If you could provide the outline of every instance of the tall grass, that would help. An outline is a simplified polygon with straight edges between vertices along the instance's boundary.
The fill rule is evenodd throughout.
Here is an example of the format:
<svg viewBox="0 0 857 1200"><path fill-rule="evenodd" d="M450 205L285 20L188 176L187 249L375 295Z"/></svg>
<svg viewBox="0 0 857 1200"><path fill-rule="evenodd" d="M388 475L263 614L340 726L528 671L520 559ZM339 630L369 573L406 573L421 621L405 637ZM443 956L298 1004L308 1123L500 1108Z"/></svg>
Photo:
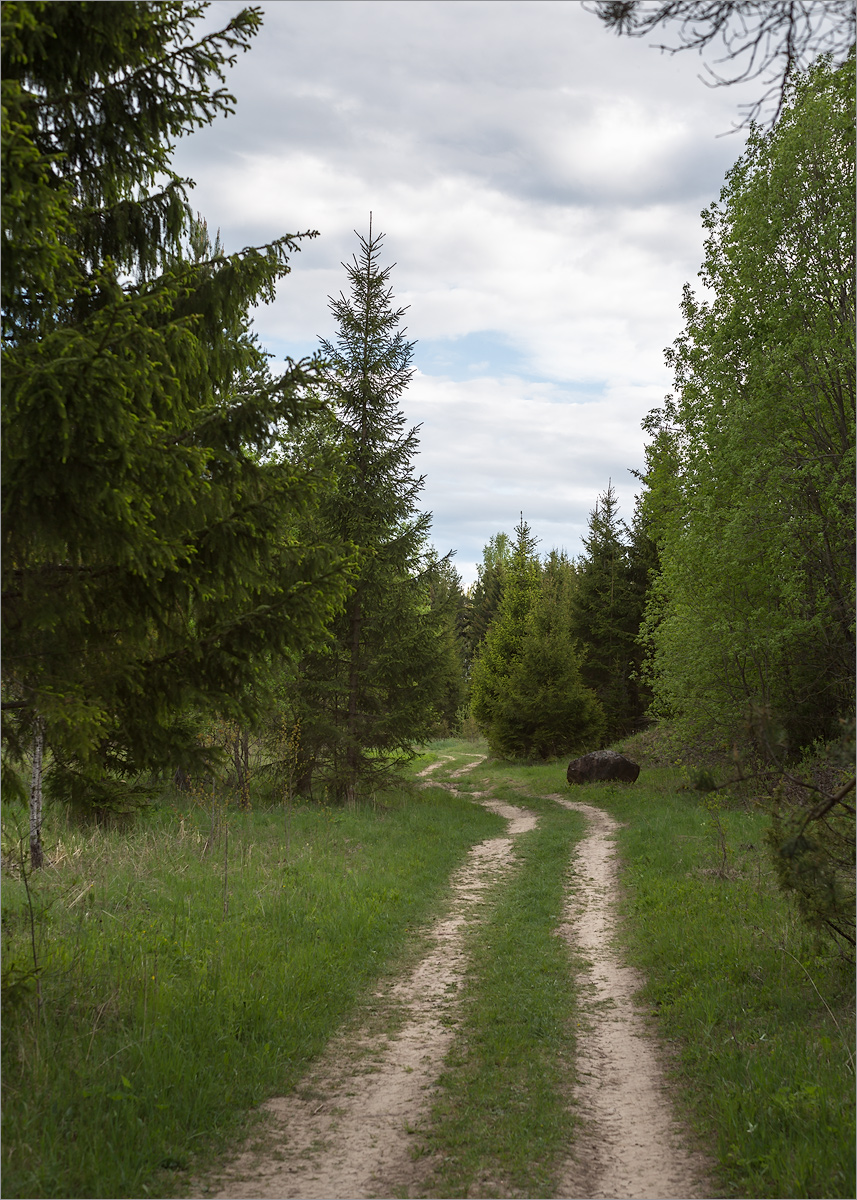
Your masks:
<svg viewBox="0 0 857 1200"><path fill-rule="evenodd" d="M599 802L624 822L618 838L625 865L625 936L630 955L649 980L642 994L663 1033L679 1050L675 1066L699 1129L714 1142L726 1194L761 1197L804 1196L851 1197L855 1194L854 978L852 969L802 923L793 903L779 891L764 840L769 819L763 812L725 808L695 794L659 787L658 772L650 772L650 782L632 791L602 787Z"/></svg>
<svg viewBox="0 0 857 1200"><path fill-rule="evenodd" d="M67 1197L176 1196L196 1155L235 1137L245 1110L294 1083L371 981L390 968L395 956L443 901L450 873L472 844L500 828L498 817L435 788L415 795L385 795L374 805L347 811L303 806L292 813L288 850L282 812L230 812L215 841L209 816L191 805L165 805L128 832L49 826L46 839L52 864L31 879L38 991L33 976L30 912L21 871L13 869L15 812L5 821L2 917L6 1009L3 1021L3 1195Z"/></svg>
<svg viewBox="0 0 857 1200"><path fill-rule="evenodd" d="M521 798L559 793L605 809L620 820L622 943L646 981L639 1000L648 1008L654 1029L671 1051L667 1059L681 1110L690 1116L701 1145L713 1155L718 1194L736 1197L851 1197L855 1195L854 970L801 921L794 903L780 891L765 839L770 817L754 806L719 795L705 797L687 787L687 772L677 764L644 769L637 784L567 787L564 763L524 767L488 761L473 778L493 779ZM491 1119L490 1052L479 1099L475 1086L458 1092L472 1103L468 1119L476 1127ZM517 1011L511 975L532 969L526 938L518 949L514 971L501 983L508 991L507 1013ZM458 1052L466 1067L491 1040L473 1031L474 1045ZM530 835L531 872L542 856L536 835Z"/></svg>

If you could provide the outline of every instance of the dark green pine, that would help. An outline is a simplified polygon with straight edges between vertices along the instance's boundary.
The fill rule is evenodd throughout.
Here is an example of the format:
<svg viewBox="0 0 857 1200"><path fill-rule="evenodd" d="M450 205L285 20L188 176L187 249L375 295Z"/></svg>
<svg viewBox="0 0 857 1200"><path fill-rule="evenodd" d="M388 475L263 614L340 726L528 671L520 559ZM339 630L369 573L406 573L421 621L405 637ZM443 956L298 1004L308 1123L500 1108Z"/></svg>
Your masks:
<svg viewBox="0 0 857 1200"><path fill-rule="evenodd" d="M431 516L418 508L423 481L413 465L418 451L418 428L408 429L399 401L412 376L412 346L400 325L405 311L395 306L389 280L392 268L379 266L383 235L374 234L370 220L369 237L359 237L359 251L347 265L348 293L331 300L330 307L336 323L336 338L320 343L327 365L322 389L338 415L333 435L340 449L339 486L324 502L319 516L327 536L356 546L359 564L345 609L332 623L327 646L304 657L288 688L301 726L305 767L303 784L347 803L395 778L397 767L412 756L415 746L449 722L458 666L449 632L450 619L438 593L440 567L427 547Z"/></svg>
<svg viewBox="0 0 857 1200"><path fill-rule="evenodd" d="M244 9L222 30L193 41L193 26L202 6L185 3L10 3L3 8L3 420L4 732L12 757L23 753L38 713L56 762L95 785L108 769L120 773L173 766L193 755L192 712L219 712L251 720L264 704L263 676L272 660L316 642L346 590L342 548L330 541L298 542L295 523L314 501L311 473L273 453L283 429L298 425L318 404L307 396L315 368L305 363L274 379L249 327L251 306L271 298L300 244L300 234L237 254L199 253L200 239L185 198L188 184L171 171L169 151L176 138L229 112L234 99L221 87L225 69L260 28L259 9Z"/></svg>
<svg viewBox="0 0 857 1200"><path fill-rule="evenodd" d="M594 692L583 681L581 670L582 654L572 633L572 613L578 578L573 566L564 555L553 551L545 561L538 591L533 599L520 657L510 675L506 713L503 725L507 756L528 759L550 759L561 755L582 754L601 746L607 723L602 707Z"/></svg>
<svg viewBox="0 0 857 1200"><path fill-rule="evenodd" d="M483 551L483 560L477 567L477 579L468 592L462 620L462 633L465 649L465 663L468 673L489 630L499 611L509 559L511 555L511 544L507 534L500 532L491 538Z"/></svg>
<svg viewBox="0 0 857 1200"><path fill-rule="evenodd" d="M637 556L630 556L628 529L619 517L615 490L610 483L589 516L588 535L583 539L585 552L578 562L578 582L574 599L572 629L583 650L582 673L584 681L597 695L607 717L607 738L612 740L634 729L642 719L642 703L636 678L639 655L637 642L646 591L640 587L640 566Z"/></svg>

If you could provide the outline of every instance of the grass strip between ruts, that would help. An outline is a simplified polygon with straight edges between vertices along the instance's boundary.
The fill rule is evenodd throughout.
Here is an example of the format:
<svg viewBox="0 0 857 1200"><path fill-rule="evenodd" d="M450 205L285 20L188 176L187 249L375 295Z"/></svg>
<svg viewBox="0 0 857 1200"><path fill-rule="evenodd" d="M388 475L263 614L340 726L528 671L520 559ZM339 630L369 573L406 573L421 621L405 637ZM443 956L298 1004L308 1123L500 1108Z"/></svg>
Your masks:
<svg viewBox="0 0 857 1200"><path fill-rule="evenodd" d="M558 935L573 845L583 830L583 818L547 803L492 789L492 795L540 812L539 828L520 836L514 845L518 865L499 889L496 904L473 940L470 981L464 992L462 1025L439 1081L440 1087L429 1127L421 1131L419 1153L429 1153L434 1160L429 1195L536 1196L553 1195L558 1164L566 1156L573 1137L574 1120L570 1105L575 1049L574 1027L575 997L569 947ZM471 786L485 786L475 778Z"/></svg>
<svg viewBox="0 0 857 1200"><path fill-rule="evenodd" d="M634 787L604 784L567 789L564 764L517 766L488 760L469 786L508 785L510 799L543 810L526 795L558 793L601 807L619 819L621 941L646 981L639 998L670 1053L666 1059L679 1110L691 1121L700 1147L711 1156L718 1195L736 1197L855 1196L854 970L801 921L792 902L779 890L765 841L769 820L764 812L724 796L705 797L687 788L679 768L645 768ZM489 1013L504 1010L506 1028L515 1025L515 1005L529 1006L532 979L518 996L519 965L528 962L529 947L513 945L489 990L502 998L502 1004L476 998L446 1078L447 1089L437 1111L438 1128L426 1145L448 1157L437 1177L451 1194L498 1195L498 1184L531 1195L551 1195L550 1136L528 1153L516 1113L513 1056L502 1049L507 1032L490 1030ZM491 968L491 946L507 944L503 924L515 925L515 895L528 887L524 872L503 898L484 942L483 971ZM543 816L541 830L522 839L518 852L527 855L552 826ZM559 1093L565 1086L558 1076L572 1065L572 1047L564 1046L565 1059L554 1078ZM518 1066L522 1086L529 1086L527 1067ZM513 1040L526 1044L525 1022ZM530 1041L537 1063L540 1039ZM483 993L477 973L472 991ZM544 1167L535 1161L544 1150Z"/></svg>

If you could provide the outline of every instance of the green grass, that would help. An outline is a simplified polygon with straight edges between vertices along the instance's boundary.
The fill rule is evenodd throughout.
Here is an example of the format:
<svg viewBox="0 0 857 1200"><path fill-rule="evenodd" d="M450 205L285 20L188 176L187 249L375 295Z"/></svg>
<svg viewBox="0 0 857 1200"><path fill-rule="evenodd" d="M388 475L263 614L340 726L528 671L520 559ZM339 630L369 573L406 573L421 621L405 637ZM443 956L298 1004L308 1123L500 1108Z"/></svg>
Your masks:
<svg viewBox="0 0 857 1200"><path fill-rule="evenodd" d="M854 970L800 921L793 903L779 891L764 839L769 820L761 810L687 790L681 765L646 768L635 786L601 785L568 789L564 763L520 767L489 761L465 778L476 788L490 779L526 804L528 795L559 793L606 809L621 821L623 941L629 957L648 980L640 996L666 1046L679 1109L689 1116L700 1145L712 1153L717 1194L736 1197L852 1197L855 1193ZM532 940L536 961L540 952L534 928L515 945L516 925L541 911L531 899L516 913L515 893L526 894L528 873L544 871L553 826L543 818L541 830L518 843L526 865L485 932L480 955L484 982L473 980L474 1002L461 1043L450 1059L446 1098L438 1109L437 1149L460 1160L443 1168L452 1194L496 1194L489 1185L500 1176L525 1194L551 1195L550 1140L538 1144L531 1175L508 1105L506 1080L535 1071L526 1086L550 1109L547 1088L563 1088L552 1068L551 1053L566 1071L571 1046L557 1044L543 1061L533 1049L529 1061L495 1050L495 1041L528 1044L526 1025L518 1034L509 1019L493 1032L488 1017L495 988L504 1012L528 1011L530 985L516 996L518 977L528 973ZM508 937L515 950L495 975L491 965ZM522 1116L537 1129L539 1118Z"/></svg>
<svg viewBox="0 0 857 1200"><path fill-rule="evenodd" d="M227 875L224 886L225 839L205 850L209 819L199 809L166 806L126 833L48 826L46 841L54 863L32 880L42 1005L25 973L32 964L28 908L22 880L6 875L2 897L4 987L3 1195L66 1197L175 1196L182 1192L196 1155L223 1147L238 1135L247 1110L268 1096L292 1087L371 982L393 964L447 895L447 879L471 845L501 828L499 819L473 804L437 790L383 796L383 803L351 811L304 807L294 810L287 850L282 812L230 812ZM7 820L4 859L13 851Z"/></svg>
<svg viewBox="0 0 857 1200"><path fill-rule="evenodd" d="M569 946L555 934L561 919L573 845L583 828L583 818L539 800L522 801L520 792L501 784L490 788L492 796L528 806L540 814L539 828L516 839L516 873L497 890L496 905L473 941L471 979L464 993L464 1019L440 1079L430 1127L422 1132L421 1152L432 1154L434 1168L428 1195L541 1196L554 1194L557 1170L573 1138L574 1120L569 1102L574 1070L574 992ZM494 766L489 773L479 769L463 778L480 790L506 773Z"/></svg>
<svg viewBox="0 0 857 1200"><path fill-rule="evenodd" d="M648 979L641 998L655 1012L662 1035L677 1047L676 1071L696 1124L717 1155L721 1182L727 1195L765 1197L801 1196L852 1197L855 1193L854 1087L854 971L802 924L791 902L778 891L764 840L768 819L762 812L718 808L692 792L676 793L669 773L660 787L657 771L631 789L589 789L594 799L625 823L618 838L623 860L625 938L631 957Z"/></svg>
<svg viewBox="0 0 857 1200"><path fill-rule="evenodd" d="M466 799L433 789L378 797L378 804L353 811L297 805L286 842L283 812L230 812L227 880L224 887L225 841L206 847L208 816L190 805L161 806L128 833L78 829L53 822L45 837L53 862L33 883L42 1008L27 973L31 960L29 916L22 882L8 866L13 840L5 820L2 916L4 986L3 1196L178 1196L198 1158L234 1145L254 1104L292 1087L374 981L417 953L421 932L448 895L448 878L472 844L502 829L500 820ZM417 1141L431 1157L435 1195L551 1195L557 1166L573 1142L574 977L569 950L556 935L573 843L583 828L578 816L540 798L559 791L604 808L620 820L624 946L647 980L641 998L666 1044L679 1107L714 1156L717 1194L736 1197L854 1196L854 974L808 931L777 888L764 841L767 817L680 789L684 774L677 766L646 769L633 787L603 785L567 790L564 763L518 768L488 760L455 782L462 791L486 790L539 811L540 827L516 840L517 867L495 891L495 906L472 934L473 966L463 1006L463 1024L445 1068L432 1120ZM428 748L413 770L449 753L451 771L485 747L450 739Z"/></svg>

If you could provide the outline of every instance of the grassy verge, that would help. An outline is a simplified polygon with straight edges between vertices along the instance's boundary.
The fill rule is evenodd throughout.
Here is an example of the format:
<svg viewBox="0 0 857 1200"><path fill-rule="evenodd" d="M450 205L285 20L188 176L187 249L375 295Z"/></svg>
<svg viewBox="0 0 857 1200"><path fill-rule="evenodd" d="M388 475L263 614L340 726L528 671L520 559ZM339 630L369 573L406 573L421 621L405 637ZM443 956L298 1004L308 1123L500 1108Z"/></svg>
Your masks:
<svg viewBox="0 0 857 1200"><path fill-rule="evenodd" d="M20 872L4 880L2 899L4 977L3 1195L64 1197L177 1196L196 1158L236 1137L247 1109L295 1082L370 982L391 965L413 934L444 900L448 876L472 844L500 828L498 817L437 789L413 795L388 795L376 806L346 812L307 806L292 813L287 842L282 813L233 812L217 843L210 843L208 818L197 809L165 806L131 832L48 830L53 864L33 879L34 928ZM25 973L32 964L31 932L35 937L39 985ZM14 855L6 822L4 863Z"/></svg>
<svg viewBox="0 0 857 1200"><path fill-rule="evenodd" d="M777 1197L794 1196L852 1197L855 1193L854 972L800 922L792 904L778 891L763 840L769 819L758 811L728 810L692 793L675 791L675 775L653 772L632 791L601 787L592 798L626 823L618 839L624 861L626 937L630 955L649 980L641 996L656 1015L661 1033L678 1047L676 1067L697 1126L716 1151L725 1192L733 1196Z"/></svg>
<svg viewBox="0 0 857 1200"><path fill-rule="evenodd" d="M852 1197L855 1193L854 971L800 922L793 904L778 889L764 839L769 820L761 811L686 790L680 768L645 769L634 787L598 785L568 791L564 763L523 768L488 761L472 778L474 787L489 778L513 796L565 794L604 808L620 820L625 947L647 981L640 998L652 1014L653 1026L672 1050L668 1062L679 1096L679 1107L691 1118L702 1145L714 1156L718 1194L736 1197ZM507 1153L519 1137L503 1114L512 1110L514 1055L503 1052L504 1026L523 1049L527 1030L517 1033L509 1014L532 1004L529 994L516 998L517 961L526 962L530 949L524 937L490 984L477 983L467 1031L447 1074L448 1095L438 1112L440 1149L462 1161L445 1168L450 1193L496 1195L487 1184L501 1173L524 1193L550 1195L550 1170L526 1175L526 1151ZM487 981L494 973L491 961L516 937L515 924L540 912L529 896L517 915L511 889L484 937L482 969ZM551 839L551 823L543 818L540 832L520 844L526 867L514 887L522 898L530 885L527 875L540 860L539 838ZM507 1020L491 1032L489 997L496 987ZM521 1091L530 1068L537 1071L539 1038L531 1041L532 1064L520 1064ZM558 1043L550 1050L564 1071L570 1048ZM480 1159L469 1151L471 1140L488 1168L480 1175ZM550 1139L538 1148L550 1163Z"/></svg>
<svg viewBox="0 0 857 1200"><path fill-rule="evenodd" d="M561 919L572 844L584 826L581 818L535 799L526 804L540 813L539 827L516 842L517 873L502 885L494 909L474 938L471 979L464 996L464 1021L442 1075L429 1131L423 1133L421 1152L430 1153L436 1163L427 1194L463 1196L554 1195L555 1169L566 1153L573 1134L573 1118L568 1101L574 1066L574 996L568 946L555 934ZM521 800L520 792L500 786L492 788L491 795L514 802ZM460 782L483 789L490 778L478 770Z"/></svg>
<svg viewBox="0 0 857 1200"><path fill-rule="evenodd" d="M763 812L686 790L679 768L645 769L634 787L596 785L567 791L564 764L527 768L491 766L494 774L543 794L559 791L608 810L623 823L618 837L623 865L623 939L630 957L648 980L640 998L649 1008L661 1037L675 1050L669 1059L684 1110L690 1114L702 1143L715 1157L721 1194L738 1197L852 1197L855 1193L854 971L802 924L791 901L778 890L764 839L769 820Z"/></svg>

